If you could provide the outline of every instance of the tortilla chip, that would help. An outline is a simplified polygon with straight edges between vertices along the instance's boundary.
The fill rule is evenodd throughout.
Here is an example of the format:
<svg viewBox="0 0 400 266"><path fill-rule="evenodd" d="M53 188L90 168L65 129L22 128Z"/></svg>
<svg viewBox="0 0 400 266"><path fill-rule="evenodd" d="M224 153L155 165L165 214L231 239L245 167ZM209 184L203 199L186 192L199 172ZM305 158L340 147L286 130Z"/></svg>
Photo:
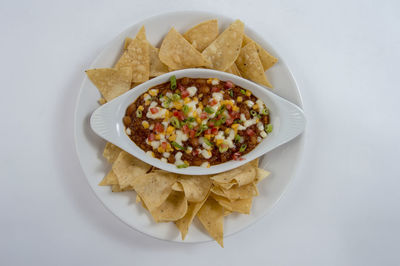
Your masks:
<svg viewBox="0 0 400 266"><path fill-rule="evenodd" d="M127 50L127 49L129 45L133 39L129 37L126 37L124 43L124 48L122 49L126 50Z"/></svg>
<svg viewBox="0 0 400 266"><path fill-rule="evenodd" d="M233 74L238 76L241 77L241 75L239 69L238 69L236 64L234 63L226 70L225 71L225 72Z"/></svg>
<svg viewBox="0 0 400 266"><path fill-rule="evenodd" d="M253 182L256 176L256 168L254 167L254 163L252 164L251 162L246 164L232 170L215 175L211 177L215 184L227 184L231 183L238 184L238 186L242 186L250 183Z"/></svg>
<svg viewBox="0 0 400 266"><path fill-rule="evenodd" d="M246 214L250 214L250 212L252 205L252 198L242 199L230 201L230 200L224 197L218 195L212 194L211 196L223 207L227 210L232 212L236 212Z"/></svg>
<svg viewBox="0 0 400 266"><path fill-rule="evenodd" d="M122 150L123 149L121 149L115 145L111 143L107 142L103 152L103 157L107 159L110 163L114 163L118 156Z"/></svg>
<svg viewBox="0 0 400 266"><path fill-rule="evenodd" d="M238 57L236 61L237 66L241 73L243 77L251 80L262 85L272 88L271 83L267 79L262 64L258 55L256 46L253 41L242 48Z"/></svg>
<svg viewBox="0 0 400 266"><path fill-rule="evenodd" d="M244 30L244 24L240 20L236 20L209 45L202 53L206 59L211 62L211 68L217 70L224 71L228 68L234 63L238 56L240 52Z"/></svg>
<svg viewBox="0 0 400 266"><path fill-rule="evenodd" d="M112 192L122 192L127 191L131 191L134 189L130 186L128 186L123 189L121 189L121 187L117 184L113 185L112 186Z"/></svg>
<svg viewBox="0 0 400 266"><path fill-rule="evenodd" d="M269 176L271 173L268 171L261 168L257 168L257 172L255 181L256 185L258 183Z"/></svg>
<svg viewBox="0 0 400 266"><path fill-rule="evenodd" d="M99 99L98 102L101 106L102 105L106 103L107 102L103 97Z"/></svg>
<svg viewBox="0 0 400 266"><path fill-rule="evenodd" d="M163 41L159 53L159 57L162 62L170 68L174 70L188 68L200 67L204 66L207 67L211 64L204 58L202 54L198 51L179 33L172 27L166 36Z"/></svg>
<svg viewBox="0 0 400 266"><path fill-rule="evenodd" d="M226 209L224 209L224 217L225 217L231 214L233 212Z"/></svg>
<svg viewBox="0 0 400 266"><path fill-rule="evenodd" d="M161 61L159 57L159 50L160 49L156 48L149 43L149 47L150 65L150 69L149 76L151 77L155 77L169 72L168 67L164 64Z"/></svg>
<svg viewBox="0 0 400 266"><path fill-rule="evenodd" d="M151 212L161 205L168 197L172 190L172 185L177 181L177 175L175 174L164 171L156 171L147 174L143 174L137 178L136 178L133 186L135 190L143 201L149 210Z"/></svg>
<svg viewBox="0 0 400 266"><path fill-rule="evenodd" d="M184 193L182 192L172 191L166 200L158 207L151 212L153 219L157 222L166 222L175 221L180 219L185 216L188 207L188 203Z"/></svg>
<svg viewBox="0 0 400 266"><path fill-rule="evenodd" d="M213 238L223 247L223 237L224 215L224 209L216 200L211 197L209 197L197 213L197 217L204 227Z"/></svg>
<svg viewBox="0 0 400 266"><path fill-rule="evenodd" d="M116 97L121 95L126 92L130 89L132 73L132 69L128 67L118 69L106 68L91 69L85 71L88 77L97 88L102 95L106 101L110 101Z"/></svg>
<svg viewBox="0 0 400 266"><path fill-rule="evenodd" d="M189 227L191 224L194 218L207 199L208 197L208 193L207 195L202 202L188 202L188 207L185 216L175 222L176 225L181 233L182 240L184 240L188 232Z"/></svg>
<svg viewBox="0 0 400 266"><path fill-rule="evenodd" d="M252 42L255 43L257 50L258 55L263 66L264 71L265 71L271 67L276 63L277 63L278 59L270 54L263 48L257 43L246 35L244 35L242 45L242 47Z"/></svg>
<svg viewBox="0 0 400 266"><path fill-rule="evenodd" d="M148 210L147 206L145 204L141 199L139 195L136 195L136 203L141 203L142 207L147 210Z"/></svg>
<svg viewBox="0 0 400 266"><path fill-rule="evenodd" d="M228 200L233 200L246 199L251 198L258 195L258 190L255 184L251 183L240 187L236 186L233 187L228 190L221 188L223 195L220 195L230 199Z"/></svg>
<svg viewBox="0 0 400 266"><path fill-rule="evenodd" d="M171 190L182 192L184 191L183 188L182 184L178 182L177 182L173 184L171 188L173 189Z"/></svg>
<svg viewBox="0 0 400 266"><path fill-rule="evenodd" d="M125 151L121 151L119 155L113 164L112 168L118 179L119 184L122 189L130 185L134 184L136 178L140 177L146 174L147 171L150 170L151 166L144 162L136 158Z"/></svg>
<svg viewBox="0 0 400 266"><path fill-rule="evenodd" d="M129 44L123 54L115 65L117 69L125 67L130 67L132 71L131 82L143 82L149 80L149 66L150 62L149 57L149 47L148 42L146 38L145 30L144 26L142 26L135 38L129 42Z"/></svg>
<svg viewBox="0 0 400 266"><path fill-rule="evenodd" d="M208 20L201 23L193 27L186 32L183 36L189 43L191 43L194 48L201 52L213 41L215 40L218 35L218 21L215 19L211 19L213 20Z"/></svg>
<svg viewBox="0 0 400 266"><path fill-rule="evenodd" d="M113 171L111 169L109 172L103 179L99 184L101 186L112 185L119 184L118 181L117 177Z"/></svg>
<svg viewBox="0 0 400 266"><path fill-rule="evenodd" d="M194 176L190 176L180 175L178 178L178 182L182 185L185 195L188 200L188 201L195 202L202 202L209 192L212 184L212 182L209 176L201 175Z"/></svg>

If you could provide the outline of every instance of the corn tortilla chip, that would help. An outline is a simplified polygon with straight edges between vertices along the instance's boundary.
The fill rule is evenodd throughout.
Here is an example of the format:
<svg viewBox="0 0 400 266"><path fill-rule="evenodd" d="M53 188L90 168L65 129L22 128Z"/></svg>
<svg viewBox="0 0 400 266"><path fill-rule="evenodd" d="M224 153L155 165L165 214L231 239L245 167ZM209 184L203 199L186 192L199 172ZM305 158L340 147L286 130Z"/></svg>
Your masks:
<svg viewBox="0 0 400 266"><path fill-rule="evenodd" d="M278 59L270 54L263 48L257 43L246 35L244 35L242 45L242 47L252 42L255 43L258 55L263 66L264 71L265 71L271 67L276 63L277 63Z"/></svg>
<svg viewBox="0 0 400 266"><path fill-rule="evenodd" d="M188 202L188 207L185 216L175 222L176 225L181 233L182 240L184 240L188 232L189 227L191 224L194 218L207 199L208 197L208 193L202 202Z"/></svg>
<svg viewBox="0 0 400 266"><path fill-rule="evenodd" d="M262 85L272 88L271 83L267 79L262 64L258 55L256 46L253 41L242 48L238 57L236 61L236 64L241 73L243 77L251 80Z"/></svg>
<svg viewBox="0 0 400 266"><path fill-rule="evenodd" d="M141 199L139 195L136 195L136 203L141 203L142 207L147 210L148 210L148 209L144 203Z"/></svg>
<svg viewBox="0 0 400 266"><path fill-rule="evenodd" d="M182 192L172 191L166 200L158 207L151 212L153 219L157 222L166 222L175 221L180 219L185 216L188 207L188 203L184 193Z"/></svg>
<svg viewBox="0 0 400 266"><path fill-rule="evenodd" d="M129 45L133 39L129 37L126 37L124 43L124 50L128 50L127 49Z"/></svg>
<svg viewBox="0 0 400 266"><path fill-rule="evenodd" d="M114 163L122 149L121 149L115 145L109 142L107 142L105 147L103 151L103 157L107 159L110 163Z"/></svg>
<svg viewBox="0 0 400 266"><path fill-rule="evenodd" d="M225 72L233 74L241 77L241 76L240 72L235 63L233 63Z"/></svg>
<svg viewBox="0 0 400 266"><path fill-rule="evenodd" d="M172 27L166 36L163 41L159 53L159 57L162 62L170 68L174 70L188 68L200 67L204 66L206 67L210 66L210 62L205 59L202 54L198 51L179 33Z"/></svg>
<svg viewBox="0 0 400 266"><path fill-rule="evenodd" d="M127 191L131 191L134 189L130 186L128 186L123 189L117 184L113 185L112 186L112 192L122 192Z"/></svg>
<svg viewBox="0 0 400 266"><path fill-rule="evenodd" d="M121 95L126 92L130 89L132 73L132 69L128 67L118 69L106 68L102 68L86 70L86 73L88 77L97 88L102 95L106 101L110 101L116 97Z"/></svg>
<svg viewBox="0 0 400 266"><path fill-rule="evenodd" d="M257 172L256 176L255 183L257 183L268 177L270 174L270 172L261 168L257 168Z"/></svg>
<svg viewBox="0 0 400 266"><path fill-rule="evenodd" d="M228 198L230 200L246 199L251 198L258 195L258 190L255 184L251 183L246 185L238 187L239 186L235 186L227 190L221 188L224 197Z"/></svg>
<svg viewBox="0 0 400 266"><path fill-rule="evenodd" d="M209 20L202 22L188 30L183 36L188 42L192 44L194 48L201 52L213 41L215 40L218 35L218 21L215 19L211 19L213 20Z"/></svg>
<svg viewBox="0 0 400 266"><path fill-rule="evenodd" d="M99 185L102 186L110 185L114 185L119 184L118 181L117 177L113 171L111 169L109 172L100 183Z"/></svg>
<svg viewBox="0 0 400 266"><path fill-rule="evenodd" d="M98 102L101 106L102 105L106 103L107 102L103 97L99 99Z"/></svg>
<svg viewBox="0 0 400 266"><path fill-rule="evenodd" d="M218 195L212 194L211 196L223 207L227 210L232 212L236 212L246 214L250 214L250 212L252 205L252 198L242 199L230 201L230 200L224 197Z"/></svg>
<svg viewBox="0 0 400 266"><path fill-rule="evenodd" d="M223 237L224 215L224 209L216 200L209 196L206 201L200 209L197 215L198 219L211 236L223 247Z"/></svg>
<svg viewBox="0 0 400 266"><path fill-rule="evenodd" d="M182 184L178 182L176 182L172 185L171 189L172 187L172 190L182 192L184 191L183 188Z"/></svg>
<svg viewBox="0 0 400 266"><path fill-rule="evenodd" d="M144 162L136 158L125 151L121 151L119 155L115 161L112 167L113 170L118 179L119 184L122 190L129 185L133 185L136 178L140 177L147 173L148 170L150 170L151 166Z"/></svg>
<svg viewBox="0 0 400 266"><path fill-rule="evenodd" d="M149 47L148 42L146 38L145 28L142 26L135 38L129 42L129 44L123 54L115 65L115 68L130 67L132 71L131 82L143 82L149 80L149 66L150 62L149 57Z"/></svg>
<svg viewBox="0 0 400 266"><path fill-rule="evenodd" d="M231 183L238 184L238 186L242 186L250 183L253 182L256 176L256 168L254 167L254 163L250 162L235 169L212 176L211 178L214 182L214 184L227 184Z"/></svg>
<svg viewBox="0 0 400 266"><path fill-rule="evenodd" d="M159 50L160 49L156 48L149 43L149 47L150 51L149 50L150 62L150 69L149 76L151 77L155 77L169 72L168 67L163 63L161 61L159 57Z"/></svg>
<svg viewBox="0 0 400 266"><path fill-rule="evenodd" d="M202 175L194 176L188 176L182 175L178 177L178 182L182 185L185 195L188 200L188 201L195 202L202 202L209 192L212 184L212 182L209 176Z"/></svg>
<svg viewBox="0 0 400 266"><path fill-rule="evenodd" d="M176 174L163 171L156 171L146 174L142 174L140 177L136 178L133 186L135 190L143 201L149 210L151 212L161 205L168 197L172 190L172 185L176 182L177 178Z"/></svg>
<svg viewBox="0 0 400 266"><path fill-rule="evenodd" d="M244 30L244 24L240 20L236 20L209 45L202 53L207 60L211 62L211 68L217 70L224 71L228 68L234 63L238 56L240 52Z"/></svg>

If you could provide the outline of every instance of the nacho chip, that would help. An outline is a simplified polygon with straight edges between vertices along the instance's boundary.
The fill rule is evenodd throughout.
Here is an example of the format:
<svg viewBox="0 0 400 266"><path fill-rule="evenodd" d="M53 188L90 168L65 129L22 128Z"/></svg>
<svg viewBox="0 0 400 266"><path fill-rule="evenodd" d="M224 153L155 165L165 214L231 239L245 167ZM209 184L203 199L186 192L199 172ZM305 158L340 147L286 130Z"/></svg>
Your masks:
<svg viewBox="0 0 400 266"><path fill-rule="evenodd" d="M202 202L209 192L212 184L212 182L209 176L201 175L194 176L190 176L180 175L178 178L178 182L182 185L185 195L188 201L195 202Z"/></svg>
<svg viewBox="0 0 400 266"><path fill-rule="evenodd" d="M238 57L236 61L236 64L241 73L243 77L251 80L262 85L272 88L271 83L267 79L262 64L258 55L256 46L253 41L242 48Z"/></svg>
<svg viewBox="0 0 400 266"><path fill-rule="evenodd" d="M238 56L240 52L244 30L244 24L240 20L236 20L209 45L202 53L207 60L211 62L211 68L217 70L224 71L228 68L234 63Z"/></svg>
<svg viewBox="0 0 400 266"><path fill-rule="evenodd" d="M268 171L261 168L257 168L257 172L255 181L256 185L258 183L269 176L271 173Z"/></svg>
<svg viewBox="0 0 400 266"><path fill-rule="evenodd" d="M134 189L130 186L128 186L123 189L117 184L113 185L112 186L112 192L122 192L127 191L131 191Z"/></svg>
<svg viewBox="0 0 400 266"><path fill-rule="evenodd" d="M264 71L265 71L271 67L276 63L277 63L278 59L270 54L263 48L257 43L246 35L244 35L242 45L242 47L252 42L255 43L258 55L263 66Z"/></svg>
<svg viewBox="0 0 400 266"><path fill-rule="evenodd" d="M228 215L232 214L232 211L226 210L228 209L224 209L224 217L228 216Z"/></svg>
<svg viewBox="0 0 400 266"><path fill-rule="evenodd" d="M241 75L239 69L238 69L236 64L234 63L226 70L225 71L225 72L233 74L238 76L241 77Z"/></svg>
<svg viewBox="0 0 400 266"><path fill-rule="evenodd" d="M188 232L189 227L191 224L194 218L207 199L208 197L208 193L202 202L188 202L188 207L185 216L175 222L176 225L181 233L182 240L184 240Z"/></svg>
<svg viewBox="0 0 400 266"><path fill-rule="evenodd" d="M102 95L106 101L110 101L116 97L121 95L129 90L130 88L132 73L132 69L128 67L118 69L106 68L91 69L85 71L88 77L97 88Z"/></svg>
<svg viewBox="0 0 400 266"><path fill-rule="evenodd" d="M115 145L111 143L107 142L103 152L103 157L107 159L110 163L114 163L122 149L121 149Z"/></svg>
<svg viewBox="0 0 400 266"><path fill-rule="evenodd" d="M172 185L176 182L177 178L176 174L163 171L157 171L146 174L142 174L140 177L136 178L133 186L135 190L143 201L149 210L151 212L161 205L167 199L170 194L172 190Z"/></svg>
<svg viewBox="0 0 400 266"><path fill-rule="evenodd" d="M252 205L252 198L242 199L230 201L230 200L224 197L218 195L212 194L211 196L223 207L227 210L232 212L236 212L246 214L250 214L250 212Z"/></svg>
<svg viewBox="0 0 400 266"><path fill-rule="evenodd" d="M224 215L224 209L216 200L209 196L206 201L200 209L198 213L197 212L197 217L204 227L213 238L223 247L223 237Z"/></svg>
<svg viewBox="0 0 400 266"><path fill-rule="evenodd" d="M149 170L150 170L151 166L144 162L136 158L125 151L121 151L119 155L115 161L112 167L113 170L118 179L119 184L122 189L130 185L134 184L136 178L141 177Z"/></svg>
<svg viewBox="0 0 400 266"><path fill-rule="evenodd" d="M172 27L166 36L163 41L159 53L159 57L162 62L170 68L174 70L188 68L200 67L205 66L205 67L210 66L210 62L207 61L200 52L195 49L184 37L173 28Z"/></svg>
<svg viewBox="0 0 400 266"><path fill-rule="evenodd" d="M136 203L140 203L144 209L148 210L147 206L145 204L141 199L139 195L136 195Z"/></svg>
<svg viewBox="0 0 400 266"><path fill-rule="evenodd" d="M182 184L178 182L176 182L172 185L171 189L172 187L172 190L182 192L184 191L183 188Z"/></svg>
<svg viewBox="0 0 400 266"><path fill-rule="evenodd" d="M149 43L149 47L150 65L150 69L149 76L151 77L155 77L169 72L168 67L164 64L163 64L159 58L159 50L160 49L156 48Z"/></svg>
<svg viewBox="0 0 400 266"><path fill-rule="evenodd" d="M188 207L188 203L184 193L182 192L172 191L166 200L158 207L151 212L153 219L157 222L166 222L175 221L180 219L185 216Z"/></svg>
<svg viewBox="0 0 400 266"><path fill-rule="evenodd" d="M228 183L238 184L238 186L242 186L250 183L253 182L256 176L256 168L254 167L254 163L251 163L251 162L234 169L233 169L229 171L220 173L211 177L215 184L230 184ZM232 187L231 185L228 186Z"/></svg>
<svg viewBox="0 0 400 266"><path fill-rule="evenodd" d="M228 198L230 200L246 199L251 198L258 195L258 190L255 184L251 183L240 187L236 186L233 187L228 190L221 188L224 197Z"/></svg>
<svg viewBox="0 0 400 266"><path fill-rule="evenodd" d="M100 186L104 186L111 185L119 184L118 181L117 177L113 171L111 169L109 172L103 179L99 184Z"/></svg>
<svg viewBox="0 0 400 266"><path fill-rule="evenodd" d="M123 54L115 65L116 70L117 69L125 67L130 67L132 71L131 82L143 82L149 80L149 66L150 62L149 57L149 47L148 42L146 38L145 30L144 26L142 26L135 38L129 42L129 44Z"/></svg>
<svg viewBox="0 0 400 266"><path fill-rule="evenodd" d="M102 105L106 103L107 102L103 97L99 99L98 102L101 106Z"/></svg>
<svg viewBox="0 0 400 266"><path fill-rule="evenodd" d="M191 43L194 48L201 52L213 41L215 40L218 35L218 21L215 19L211 19L213 20L208 20L201 23L193 27L186 32L183 36L189 43Z"/></svg>
<svg viewBox="0 0 400 266"><path fill-rule="evenodd" d="M127 50L127 49L129 45L133 39L129 37L126 37L124 43L124 48L122 49L126 50Z"/></svg>

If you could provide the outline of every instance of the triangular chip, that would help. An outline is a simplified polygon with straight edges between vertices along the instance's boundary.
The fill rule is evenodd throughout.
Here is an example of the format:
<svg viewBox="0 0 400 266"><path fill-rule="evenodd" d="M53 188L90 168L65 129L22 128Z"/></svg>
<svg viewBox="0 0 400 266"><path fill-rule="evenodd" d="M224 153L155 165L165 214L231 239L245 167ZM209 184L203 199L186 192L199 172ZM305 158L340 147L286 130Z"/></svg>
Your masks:
<svg viewBox="0 0 400 266"><path fill-rule="evenodd" d="M188 232L189 227L197 213L203 205L204 203L207 199L209 194L208 193L202 202L188 202L188 207L185 216L175 222L176 226L177 226L181 233L182 240L184 240Z"/></svg>
<svg viewBox="0 0 400 266"><path fill-rule="evenodd" d="M183 188L182 184L178 182L176 182L172 185L171 189L172 187L172 190L182 192L184 191Z"/></svg>
<svg viewBox="0 0 400 266"><path fill-rule="evenodd" d="M188 207L188 203L184 193L182 192L172 191L166 200L158 207L151 211L151 214L156 222L166 222L175 221L180 219L185 216Z"/></svg>
<svg viewBox="0 0 400 266"><path fill-rule="evenodd" d="M113 171L111 169L109 172L99 184L101 186L112 185L119 184L118 181L117 177Z"/></svg>
<svg viewBox="0 0 400 266"><path fill-rule="evenodd" d="M244 35L242 45L242 47L248 44L249 43L254 42L256 46L258 55L263 66L264 71L265 71L271 67L276 63L277 63L278 59L270 54L263 48L257 43L246 35Z"/></svg>
<svg viewBox="0 0 400 266"><path fill-rule="evenodd" d="M229 68L225 70L225 72L233 74L241 77L241 76L240 72L235 63L233 63Z"/></svg>
<svg viewBox="0 0 400 266"><path fill-rule="evenodd" d="M130 89L132 73L132 69L128 67L123 68L119 69L106 68L102 68L86 70L86 73L88 77L97 88L106 100L106 101L110 101L116 97L121 95L126 92Z"/></svg>
<svg viewBox="0 0 400 266"><path fill-rule="evenodd" d="M139 195L137 193L136 198L136 203L141 203L142 207L147 210L148 210L147 206L145 204L141 199Z"/></svg>
<svg viewBox="0 0 400 266"><path fill-rule="evenodd" d="M223 238L224 216L224 209L216 200L209 196L208 198L201 208L197 214L199 220L211 236L223 247Z"/></svg>
<svg viewBox="0 0 400 266"><path fill-rule="evenodd" d="M257 173L255 182L257 183L268 177L270 174L270 172L261 168L257 168Z"/></svg>
<svg viewBox="0 0 400 266"><path fill-rule="evenodd" d="M157 171L146 174L142 174L140 177L136 178L133 186L135 190L148 208L150 212L160 206L168 197L172 190L172 185L176 182L177 178L176 174L163 171Z"/></svg>
<svg viewBox="0 0 400 266"><path fill-rule="evenodd" d="M113 185L112 186L112 192L122 192L127 191L131 191L134 189L130 186L128 186L123 189L121 189L121 187L117 184Z"/></svg>
<svg viewBox="0 0 400 266"><path fill-rule="evenodd" d="M149 80L149 66L150 62L149 57L149 46L146 37L144 25L139 31L135 38L129 42L128 47L115 65L115 68L130 67L132 70L131 82L143 82Z"/></svg>
<svg viewBox="0 0 400 266"><path fill-rule="evenodd" d="M251 163L251 162L226 172L223 172L219 174L212 176L211 179L217 184L225 184L232 183L237 184L240 186L242 186L250 183L253 182L256 176L256 168L254 167L254 163Z"/></svg>
<svg viewBox="0 0 400 266"><path fill-rule="evenodd" d="M129 45L133 39L129 37L126 37L124 43L124 50L128 50L127 49Z"/></svg>
<svg viewBox="0 0 400 266"><path fill-rule="evenodd" d="M207 67L211 64L203 57L201 53L194 48L184 37L173 28L172 28L165 37L161 45L159 53L159 57L162 62L170 68L174 70L188 68L200 67L204 66Z"/></svg>
<svg viewBox="0 0 400 266"><path fill-rule="evenodd" d="M188 30L183 36L188 42L192 44L194 48L201 52L213 41L215 40L218 35L218 21L215 19L211 19L213 20L209 20L202 22Z"/></svg>
<svg viewBox="0 0 400 266"><path fill-rule="evenodd" d="M209 176L200 175L192 176L180 175L178 178L178 182L182 185L185 195L188 200L188 201L195 202L202 202L209 192L212 184L212 182Z"/></svg>
<svg viewBox="0 0 400 266"><path fill-rule="evenodd" d="M125 151L121 151L119 155L113 164L112 168L118 179L119 184L122 189L130 185L133 185L136 178L143 176L149 169L150 171L151 166L144 162L136 158Z"/></svg>
<svg viewBox="0 0 400 266"><path fill-rule="evenodd" d="M258 195L258 190L255 184L251 183L240 187L236 186L233 187L228 190L221 188L224 197L228 198L230 200L246 199L251 198Z"/></svg>
<svg viewBox="0 0 400 266"><path fill-rule="evenodd" d="M254 42L250 42L245 46L241 50L239 56L236 61L236 64L241 73L244 78L249 79L255 82L268 87L272 88L271 83L267 79L262 64L258 55L256 46Z"/></svg>
<svg viewBox="0 0 400 266"><path fill-rule="evenodd" d="M114 163L114 162L117 158L119 154L122 150L123 149L121 149L115 145L109 142L107 142L103 152L103 157L107 159L110 163Z"/></svg>
<svg viewBox="0 0 400 266"><path fill-rule="evenodd" d="M149 72L150 77L155 77L169 72L168 68L164 63L163 64L159 58L159 50L160 49L156 48L149 43L149 47L150 63L150 74Z"/></svg>
<svg viewBox="0 0 400 266"><path fill-rule="evenodd" d="M211 62L211 68L217 70L224 71L228 68L234 63L238 56L240 51L244 30L244 24L240 20L236 20L209 45L202 53L207 60Z"/></svg>
<svg viewBox="0 0 400 266"><path fill-rule="evenodd" d="M235 212L246 214L250 214L250 212L252 205L252 198L242 199L230 201L230 200L224 197L218 195L212 194L212 196L221 206L230 211Z"/></svg>

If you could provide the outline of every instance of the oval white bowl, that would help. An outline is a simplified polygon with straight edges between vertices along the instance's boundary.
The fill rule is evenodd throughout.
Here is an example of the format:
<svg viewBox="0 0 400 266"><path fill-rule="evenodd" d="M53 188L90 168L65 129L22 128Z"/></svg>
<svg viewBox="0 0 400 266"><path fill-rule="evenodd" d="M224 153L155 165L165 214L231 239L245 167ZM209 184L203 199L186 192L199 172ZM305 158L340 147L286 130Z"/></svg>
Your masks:
<svg viewBox="0 0 400 266"><path fill-rule="evenodd" d="M139 85L133 89L103 105L93 112L90 121L91 128L99 136L149 164L166 171L189 175L203 175L214 174L233 169L257 158L279 146L293 139L304 131L306 121L303 111L297 106L281 97L274 94L268 89L246 79L227 73L219 71L206 69L185 69L168 73L155 78ZM150 88L168 81L173 74L177 79L185 77L196 78L217 78L224 81L230 80L237 85L251 91L257 97L264 101L270 112L270 119L273 126L273 131L257 145L255 149L243 156L244 160L238 161L233 160L207 168L194 166L183 168L177 168L174 164L165 163L158 159L149 156L129 138L125 132L125 127L122 121L126 110L129 105Z"/></svg>

